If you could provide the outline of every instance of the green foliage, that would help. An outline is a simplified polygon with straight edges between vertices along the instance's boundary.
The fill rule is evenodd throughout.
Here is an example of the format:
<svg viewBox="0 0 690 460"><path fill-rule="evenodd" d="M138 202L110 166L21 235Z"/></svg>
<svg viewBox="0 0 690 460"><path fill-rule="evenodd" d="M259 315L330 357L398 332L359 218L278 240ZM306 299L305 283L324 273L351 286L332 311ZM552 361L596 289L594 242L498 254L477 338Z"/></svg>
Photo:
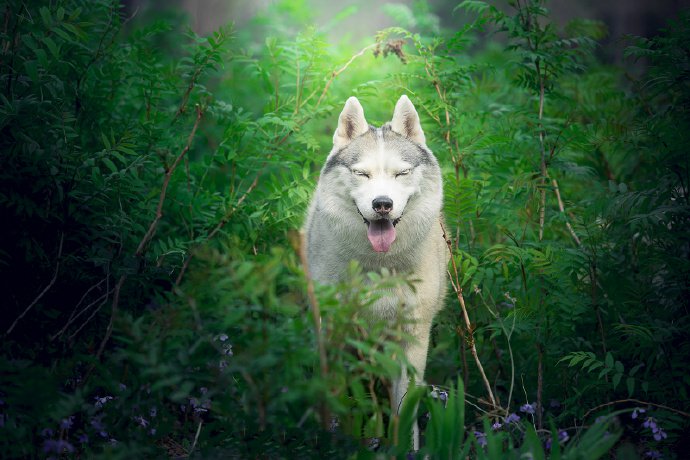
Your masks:
<svg viewBox="0 0 690 460"><path fill-rule="evenodd" d="M360 43L328 37L346 18L365 13L349 6L320 28L308 1L282 1L235 29L223 28L204 38L187 29L179 15L126 18L118 1L58 0L48 5L12 0L4 7L0 31L0 217L3 221L0 282L5 295L0 366L0 450L3 458L136 458L174 456L249 458L339 458L408 457L416 407L423 438L418 458L603 458L613 449L681 457L690 408L688 313L690 307L688 131L690 15L682 14L655 38L631 37L626 57L640 61L639 75L606 65L595 58L596 41L606 36L603 24L579 19L559 30L543 1L462 2L454 9L472 19L446 31L430 3L381 7L395 24ZM364 273L353 263L346 281L336 286L317 286L313 302L299 257L299 229L342 104L350 94L360 98L372 123L386 122L400 93L409 93L419 111L426 136L443 169L446 227L458 276L450 276L468 308L469 329L453 292L434 326L425 385L412 386L399 415L390 409L387 385L399 373L405 325L373 321L367 309L382 291L412 281L390 273ZM474 345L500 406L492 408L470 352ZM317 337L312 309L318 305L321 314ZM319 345L325 350L326 368L320 364Z"/></svg>

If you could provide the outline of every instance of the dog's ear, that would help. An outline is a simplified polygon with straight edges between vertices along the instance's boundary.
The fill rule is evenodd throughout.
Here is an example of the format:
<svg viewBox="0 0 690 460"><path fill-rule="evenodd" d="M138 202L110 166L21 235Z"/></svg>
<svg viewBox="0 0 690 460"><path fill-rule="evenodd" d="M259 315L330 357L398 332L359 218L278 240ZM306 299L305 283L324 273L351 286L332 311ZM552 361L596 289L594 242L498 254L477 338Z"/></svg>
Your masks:
<svg viewBox="0 0 690 460"><path fill-rule="evenodd" d="M334 147L341 148L349 144L352 140L368 131L369 127L364 116L363 108L357 98L353 96L347 100L338 120L338 125L333 138Z"/></svg>
<svg viewBox="0 0 690 460"><path fill-rule="evenodd" d="M425 137L422 130L418 114L414 106L410 100L406 95L402 95L396 104L392 120L390 124L393 131L398 133L421 145L425 145Z"/></svg>

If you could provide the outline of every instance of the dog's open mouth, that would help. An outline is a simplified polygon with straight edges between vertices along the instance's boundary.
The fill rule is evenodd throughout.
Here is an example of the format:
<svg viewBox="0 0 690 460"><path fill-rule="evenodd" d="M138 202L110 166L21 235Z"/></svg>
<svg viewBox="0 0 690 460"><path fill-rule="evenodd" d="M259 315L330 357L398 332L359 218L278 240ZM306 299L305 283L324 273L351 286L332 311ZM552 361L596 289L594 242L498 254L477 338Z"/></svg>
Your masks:
<svg viewBox="0 0 690 460"><path fill-rule="evenodd" d="M367 220L355 204L355 208L362 218L368 228L367 233L368 238L375 252L388 252L396 237L396 232L395 227L402 217L402 215L394 220L384 218L372 221Z"/></svg>
<svg viewBox="0 0 690 460"><path fill-rule="evenodd" d="M371 222L367 221L368 227L367 236L375 252L388 252L396 237L395 223L388 219L380 219Z"/></svg>

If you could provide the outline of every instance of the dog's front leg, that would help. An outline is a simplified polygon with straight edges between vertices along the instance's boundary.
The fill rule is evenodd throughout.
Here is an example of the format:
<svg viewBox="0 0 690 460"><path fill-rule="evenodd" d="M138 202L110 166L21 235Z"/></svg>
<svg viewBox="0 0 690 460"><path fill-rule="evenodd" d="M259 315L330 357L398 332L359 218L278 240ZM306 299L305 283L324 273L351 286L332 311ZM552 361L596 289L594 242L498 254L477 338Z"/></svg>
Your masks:
<svg viewBox="0 0 690 460"><path fill-rule="evenodd" d="M415 340L405 345L404 349L407 360L415 370L415 383L418 385L423 384L429 340L430 324L415 324L412 328L411 332ZM392 406L394 413L399 414L403 400L409 388L409 378L406 366L401 366L401 376L393 381L392 389L393 397ZM416 414L417 408L414 411L415 415L412 427L412 431L413 450L418 451L420 446L419 431Z"/></svg>

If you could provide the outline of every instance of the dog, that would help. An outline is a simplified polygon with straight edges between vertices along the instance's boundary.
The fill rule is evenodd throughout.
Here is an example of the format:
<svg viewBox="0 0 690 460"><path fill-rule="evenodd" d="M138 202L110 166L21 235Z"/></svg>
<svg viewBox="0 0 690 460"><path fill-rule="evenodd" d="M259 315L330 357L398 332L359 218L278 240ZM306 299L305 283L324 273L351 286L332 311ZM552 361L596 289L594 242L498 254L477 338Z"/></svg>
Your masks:
<svg viewBox="0 0 690 460"><path fill-rule="evenodd" d="M362 106L355 96L348 99L338 119L338 125L333 137L333 147L325 162L308 213L304 229L308 270L313 280L319 283L332 284L344 280L350 260L356 260L364 271L380 272L385 268L391 273L409 276L414 285L389 291L373 304L371 314L380 319L394 321L404 315L405 332L414 339L402 344L405 356L414 369L416 382L421 382L424 376L432 319L443 306L447 287L446 274L449 256L442 229L443 188L441 171L437 160L427 145L417 111L408 97L404 95L397 101L391 121L378 128L367 124ZM410 383L405 366L401 366L401 374L392 384L392 409L396 414ZM414 422L413 433L413 449L419 450L419 429Z"/></svg>

